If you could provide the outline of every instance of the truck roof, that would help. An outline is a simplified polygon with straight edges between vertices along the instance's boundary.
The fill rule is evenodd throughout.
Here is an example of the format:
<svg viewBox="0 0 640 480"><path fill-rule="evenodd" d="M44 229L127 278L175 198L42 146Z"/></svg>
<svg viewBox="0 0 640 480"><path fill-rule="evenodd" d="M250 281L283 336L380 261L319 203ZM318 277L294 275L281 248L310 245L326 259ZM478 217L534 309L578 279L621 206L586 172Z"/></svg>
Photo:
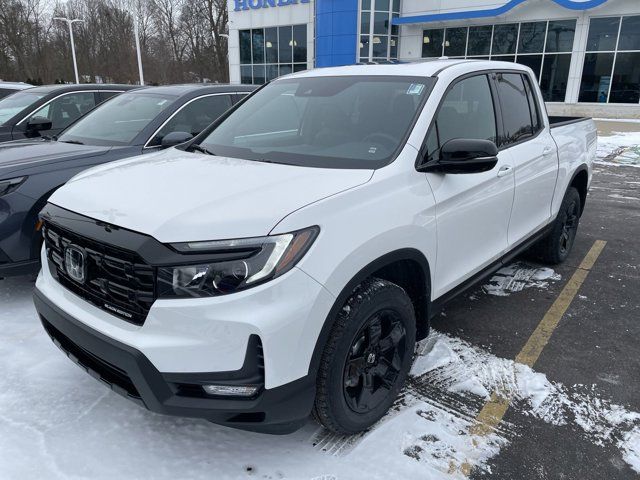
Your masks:
<svg viewBox="0 0 640 480"><path fill-rule="evenodd" d="M32 88L32 86L33 85L22 82L10 82L0 81L0 89L4 89L21 90L23 89Z"/></svg>
<svg viewBox="0 0 640 480"><path fill-rule="evenodd" d="M489 69L504 69L528 71L526 66L511 62L507 62L484 60L439 58L437 59L406 63L354 65L316 69L287 75L286 78L316 77L323 76L372 75L433 77L452 66L467 66L469 71Z"/></svg>

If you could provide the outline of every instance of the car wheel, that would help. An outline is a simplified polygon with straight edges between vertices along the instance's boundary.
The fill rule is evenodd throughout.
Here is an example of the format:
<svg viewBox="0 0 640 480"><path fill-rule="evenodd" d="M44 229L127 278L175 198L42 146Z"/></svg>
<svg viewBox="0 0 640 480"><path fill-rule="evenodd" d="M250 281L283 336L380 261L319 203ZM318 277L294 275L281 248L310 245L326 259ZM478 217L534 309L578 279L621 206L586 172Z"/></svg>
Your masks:
<svg viewBox="0 0 640 480"><path fill-rule="evenodd" d="M329 430L342 434L353 434L367 429L380 419L392 405L405 381L411 366L415 349L416 327L415 313L411 300L403 289L388 281L370 277L356 288L338 315L322 355L317 380L317 391L313 414L317 420Z"/></svg>
<svg viewBox="0 0 640 480"><path fill-rule="evenodd" d="M577 232L581 213L581 199L577 189L570 187L566 193L551 231L546 237L533 247L532 254L537 258L546 263L555 264L562 263L568 256L573 246Z"/></svg>

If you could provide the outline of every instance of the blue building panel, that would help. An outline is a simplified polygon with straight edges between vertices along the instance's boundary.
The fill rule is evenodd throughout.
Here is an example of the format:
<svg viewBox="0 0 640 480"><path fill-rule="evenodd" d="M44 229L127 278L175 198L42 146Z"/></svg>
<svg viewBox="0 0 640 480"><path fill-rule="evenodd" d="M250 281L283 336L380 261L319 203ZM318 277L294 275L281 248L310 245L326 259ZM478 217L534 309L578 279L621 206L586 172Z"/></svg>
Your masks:
<svg viewBox="0 0 640 480"><path fill-rule="evenodd" d="M358 13L358 0L316 0L315 4L316 12L316 67L325 67L355 64L357 57Z"/></svg>

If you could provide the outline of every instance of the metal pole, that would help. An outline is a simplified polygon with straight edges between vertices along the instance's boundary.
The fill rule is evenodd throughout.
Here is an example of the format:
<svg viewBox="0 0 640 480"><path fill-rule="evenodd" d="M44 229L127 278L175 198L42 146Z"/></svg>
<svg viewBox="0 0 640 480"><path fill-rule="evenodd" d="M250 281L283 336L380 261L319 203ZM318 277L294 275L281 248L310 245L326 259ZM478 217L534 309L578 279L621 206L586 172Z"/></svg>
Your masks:
<svg viewBox="0 0 640 480"><path fill-rule="evenodd" d="M75 78L76 84L80 84L79 79L77 64L75 49L73 30L72 26L73 22L69 20L67 20L68 25L69 29L71 45L73 62L74 68Z"/></svg>
<svg viewBox="0 0 640 480"><path fill-rule="evenodd" d="M140 85L144 85L144 80L142 63L141 52L139 37L138 20L137 14L134 18L134 27L135 39L137 54L137 60L138 64L139 76Z"/></svg>

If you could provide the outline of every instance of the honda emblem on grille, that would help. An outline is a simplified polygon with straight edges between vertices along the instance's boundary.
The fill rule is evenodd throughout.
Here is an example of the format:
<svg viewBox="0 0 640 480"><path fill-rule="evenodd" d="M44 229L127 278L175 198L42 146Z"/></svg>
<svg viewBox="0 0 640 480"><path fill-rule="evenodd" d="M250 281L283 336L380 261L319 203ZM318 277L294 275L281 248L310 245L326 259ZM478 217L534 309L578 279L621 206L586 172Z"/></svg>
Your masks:
<svg viewBox="0 0 640 480"><path fill-rule="evenodd" d="M87 265L84 251L80 248L74 245L69 245L65 250L65 269L68 275L75 281L79 283L84 283L86 280Z"/></svg>

